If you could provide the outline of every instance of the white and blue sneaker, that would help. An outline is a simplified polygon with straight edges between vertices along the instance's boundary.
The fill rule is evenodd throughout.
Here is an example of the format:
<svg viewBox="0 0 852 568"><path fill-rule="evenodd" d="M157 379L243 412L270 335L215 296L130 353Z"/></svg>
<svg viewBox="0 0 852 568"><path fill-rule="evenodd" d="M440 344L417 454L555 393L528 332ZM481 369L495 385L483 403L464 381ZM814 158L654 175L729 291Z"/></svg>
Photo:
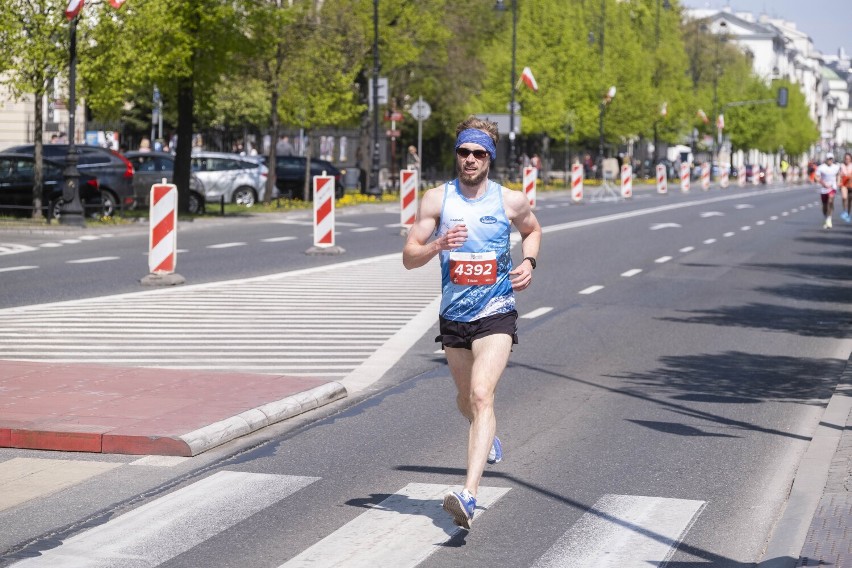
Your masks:
<svg viewBox="0 0 852 568"><path fill-rule="evenodd" d="M844 211L840 215L842 219L846 224L852 223L852 218L848 212Z"/></svg>
<svg viewBox="0 0 852 568"><path fill-rule="evenodd" d="M487 464L494 464L498 463L503 460L503 455L502 446L499 438L495 436L493 443L488 455L487 460Z"/></svg>
<svg viewBox="0 0 852 568"><path fill-rule="evenodd" d="M470 531L476 507L476 499L466 490L459 492L452 492L447 494L443 501L443 509L452 516L455 524Z"/></svg>

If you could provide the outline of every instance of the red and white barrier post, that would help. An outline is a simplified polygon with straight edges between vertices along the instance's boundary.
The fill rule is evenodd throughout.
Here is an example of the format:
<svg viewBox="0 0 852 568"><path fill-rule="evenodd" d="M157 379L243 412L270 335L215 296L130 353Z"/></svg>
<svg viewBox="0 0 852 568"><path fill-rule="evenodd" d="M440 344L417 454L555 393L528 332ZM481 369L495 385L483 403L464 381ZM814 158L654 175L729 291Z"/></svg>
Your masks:
<svg viewBox="0 0 852 568"><path fill-rule="evenodd" d="M632 166L625 164L621 166L621 194L622 198L627 199L632 198Z"/></svg>
<svg viewBox="0 0 852 568"><path fill-rule="evenodd" d="M772 184L774 179L774 174L773 169L771 165L768 165L766 169L766 180L767 184Z"/></svg>
<svg viewBox="0 0 852 568"><path fill-rule="evenodd" d="M181 284L185 281L183 277L175 273L177 248L176 243L178 192L176 185L163 183L152 185L149 201L150 205L149 212L150 223L148 265L150 274L141 280L142 285L170 285Z"/></svg>
<svg viewBox="0 0 852 568"><path fill-rule="evenodd" d="M729 185L729 172L730 166L726 164L726 165L720 167L720 187L725 190Z"/></svg>
<svg viewBox="0 0 852 568"><path fill-rule="evenodd" d="M746 183L746 171L745 164L741 164L741 165L738 169L737 174L737 178L739 187L744 187Z"/></svg>
<svg viewBox="0 0 852 568"><path fill-rule="evenodd" d="M572 196L573 202L580 202L583 200L584 182L584 174L583 165L578 163L572 164L571 176Z"/></svg>
<svg viewBox="0 0 852 568"><path fill-rule="evenodd" d="M525 166L523 169L523 185L524 191L528 198L531 207L535 209L536 203L536 182L538 173L537 168L530 166Z"/></svg>
<svg viewBox="0 0 852 568"><path fill-rule="evenodd" d="M404 231L408 230L414 225L417 209L419 180L417 170L413 169L400 170L400 189L401 211L401 225Z"/></svg>
<svg viewBox="0 0 852 568"><path fill-rule="evenodd" d="M707 191L710 187L710 165L707 163L701 163L701 184L702 190Z"/></svg>
<svg viewBox="0 0 852 568"><path fill-rule="evenodd" d="M688 162L682 162L680 169L680 183L682 192L690 192L690 167Z"/></svg>
<svg viewBox="0 0 852 568"><path fill-rule="evenodd" d="M335 213L334 204L335 190L334 177L326 175L313 176L314 247L331 247L335 245Z"/></svg>
<svg viewBox="0 0 852 568"><path fill-rule="evenodd" d="M657 192L660 194L667 194L667 177L666 166L663 164L657 164L656 169L656 178Z"/></svg>

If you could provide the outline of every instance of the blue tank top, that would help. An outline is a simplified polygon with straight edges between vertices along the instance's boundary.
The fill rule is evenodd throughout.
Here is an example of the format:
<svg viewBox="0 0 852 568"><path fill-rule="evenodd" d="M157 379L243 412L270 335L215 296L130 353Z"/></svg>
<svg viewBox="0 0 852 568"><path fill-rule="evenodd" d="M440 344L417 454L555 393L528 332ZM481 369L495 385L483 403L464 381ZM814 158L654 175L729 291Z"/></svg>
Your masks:
<svg viewBox="0 0 852 568"><path fill-rule="evenodd" d="M460 193L457 179L446 184L439 225L435 236L441 236L454 226L462 223L467 226L468 237L464 245L455 251L461 253L495 253L497 267L496 280L493 284L477 285L462 285L454 283L450 273L451 251L441 251L440 257L442 276L442 296L440 316L453 321L469 322L493 315L515 310L515 300L509 276L512 265L510 250L510 223L503 206L502 187L489 179L484 195L476 199L467 199Z"/></svg>

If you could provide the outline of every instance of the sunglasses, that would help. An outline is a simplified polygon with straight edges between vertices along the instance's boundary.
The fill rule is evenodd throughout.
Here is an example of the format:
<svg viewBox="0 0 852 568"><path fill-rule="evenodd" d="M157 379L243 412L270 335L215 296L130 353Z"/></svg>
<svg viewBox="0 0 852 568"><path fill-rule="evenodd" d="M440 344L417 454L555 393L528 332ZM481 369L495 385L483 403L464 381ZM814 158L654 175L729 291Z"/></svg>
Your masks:
<svg viewBox="0 0 852 568"><path fill-rule="evenodd" d="M458 156L464 159L473 154L474 158L478 160L483 160L490 155L486 150L479 150L481 149L472 150L466 148L460 147L455 150Z"/></svg>

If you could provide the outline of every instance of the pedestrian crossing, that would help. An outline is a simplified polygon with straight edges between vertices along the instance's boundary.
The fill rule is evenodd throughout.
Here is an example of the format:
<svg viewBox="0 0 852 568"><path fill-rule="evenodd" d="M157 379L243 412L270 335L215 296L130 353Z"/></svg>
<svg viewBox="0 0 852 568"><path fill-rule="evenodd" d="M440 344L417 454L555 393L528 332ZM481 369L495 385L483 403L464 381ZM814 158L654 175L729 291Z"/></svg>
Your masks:
<svg viewBox="0 0 852 568"><path fill-rule="evenodd" d="M143 367L264 373L339 379L351 374L390 344L398 356L437 319L437 303L440 285L437 262L419 271L404 270L399 253L268 276L0 310L0 359L73 363L96 363ZM393 342L402 334L409 339Z"/></svg>
<svg viewBox="0 0 852 568"><path fill-rule="evenodd" d="M42 550L36 542L10 566L18 568L156 568L181 555L191 559L193 549L214 538L238 538L231 529L253 516L278 506L281 502L322 479L317 477L224 470L206 476L95 526L88 526L58 543L50 538ZM437 483L409 483L326 535L322 536L291 558L280 558L279 568L335 567L362 568L381 566L415 568L436 552L447 549L451 541L463 532L441 508L443 495L458 487ZM604 495L541 554L529 568L588 567L646 568L665 565L705 507L704 501L629 495ZM473 532L482 516L497 516L512 510L506 500L513 488L488 485L480 488ZM10 461L0 463L0 476L7 469L45 470L56 465L48 462L40 468ZM91 462L76 482L82 482L98 473L98 464ZM102 473L121 464L100 465ZM307 520L291 519L297 526Z"/></svg>

